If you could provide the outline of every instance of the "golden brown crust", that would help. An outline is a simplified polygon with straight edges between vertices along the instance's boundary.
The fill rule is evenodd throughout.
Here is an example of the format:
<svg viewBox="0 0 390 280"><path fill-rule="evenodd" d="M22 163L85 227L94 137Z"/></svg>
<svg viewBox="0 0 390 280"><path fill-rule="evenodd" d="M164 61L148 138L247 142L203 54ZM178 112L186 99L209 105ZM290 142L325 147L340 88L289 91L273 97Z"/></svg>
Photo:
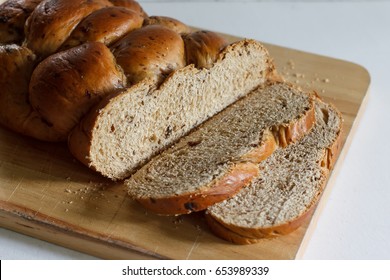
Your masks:
<svg viewBox="0 0 390 280"><path fill-rule="evenodd" d="M25 22L29 16L35 8L42 0L9 0L0 5L0 43L5 44L10 44L14 43L19 44L24 40L24 28Z"/></svg>
<svg viewBox="0 0 390 280"><path fill-rule="evenodd" d="M297 229L311 216L313 208L311 210L305 213L296 220L291 223L280 226L261 229L263 230L258 232L252 237L248 235L251 235L246 232L244 236L234 231L227 227L222 223L218 221L213 217L206 212L205 217L208 225L212 232L217 236L227 241L240 245L248 245L257 243L261 241L265 238L274 238L283 235L289 234Z"/></svg>
<svg viewBox="0 0 390 280"><path fill-rule="evenodd" d="M272 128L272 131L276 140L278 146L282 147L286 147L291 143L293 143L297 141L310 130L315 122L315 108L314 103L308 110L306 116L288 124L283 126L279 126Z"/></svg>
<svg viewBox="0 0 390 280"><path fill-rule="evenodd" d="M144 24L144 26L153 25L161 25L166 27L180 34L185 34L191 32L191 28L182 22L176 19L168 17L162 16L152 16L150 17L145 19Z"/></svg>
<svg viewBox="0 0 390 280"><path fill-rule="evenodd" d="M216 179L203 189L196 193L185 194L180 196L155 199L151 198L143 199L137 199L144 207L160 215L171 215L186 214L197 211L203 210L216 203L229 198L236 194L240 189L248 184L254 177L258 175L259 169L254 163L238 163L231 168L222 178Z"/></svg>
<svg viewBox="0 0 390 280"><path fill-rule="evenodd" d="M249 162L256 163L256 164L264 160L270 156L277 148L278 146L273 134L268 130L264 132L262 144L258 146L249 151L247 154L243 155L242 160L245 161Z"/></svg>
<svg viewBox="0 0 390 280"><path fill-rule="evenodd" d="M141 27L144 19L137 13L131 10L121 7L117 7L109 7L103 8L94 12L85 18L75 29L70 36L61 47L63 50L80 45L86 42L94 41L104 43L105 45L109 45L116 41L126 34L133 30Z"/></svg>
<svg viewBox="0 0 390 280"><path fill-rule="evenodd" d="M85 165L94 170L94 166L92 166L89 157L90 149L92 138L92 131L94 127L95 123L99 117L100 109L103 108L117 96L121 94L123 89L119 89L114 92L106 96L99 102L93 106L77 125L73 128L69 134L68 139L68 144L69 150L73 156Z"/></svg>
<svg viewBox="0 0 390 280"><path fill-rule="evenodd" d="M206 221L208 226L213 233L220 238L232 243L240 245L248 245L257 243L261 241L263 239L259 238L250 238L245 236L239 235L239 234L232 231L225 227L211 216L206 211L205 216Z"/></svg>
<svg viewBox="0 0 390 280"><path fill-rule="evenodd" d="M198 68L211 68L223 48L225 48L228 44L226 40L221 36L216 33L209 31L202 30L183 35L183 39L185 43L186 53L186 58L187 64L194 64Z"/></svg>
<svg viewBox="0 0 390 280"><path fill-rule="evenodd" d="M92 106L102 99L102 97L123 87L125 83L125 79L124 75L117 65L111 52L104 44L96 42L90 42L80 46L58 53L47 58L37 66L32 75L29 90L29 99L34 109L49 123L66 137L72 128L76 125Z"/></svg>
<svg viewBox="0 0 390 280"><path fill-rule="evenodd" d="M270 227L262 228L244 228L232 225L226 224L219 220L215 217L207 213L205 214L207 222L213 232L218 236L228 241L238 244L251 244L259 242L263 238L270 238L288 234L299 228L313 213L325 187L331 171L337 159L341 149L342 134L343 130L341 126L335 140L332 145L324 150L323 158L319 163L322 168L323 178L318 192L315 198L307 209L298 217L286 223ZM335 110L338 114L338 115L341 120L341 115Z"/></svg>
<svg viewBox="0 0 390 280"><path fill-rule="evenodd" d="M153 78L156 82L160 82L166 78L172 71L182 68L186 65L185 60L184 42L179 34L163 26L157 25L150 25L131 32L112 46L112 49L118 63L123 69L127 77L129 84L134 84L146 78Z"/></svg>
<svg viewBox="0 0 390 280"><path fill-rule="evenodd" d="M66 139L57 131L40 117L32 108L28 101L28 91L30 76L36 64L36 57L31 51L23 47L15 45L0 46L0 109L0 123L10 129L17 132L40 140L51 141L62 141Z"/></svg>
<svg viewBox="0 0 390 280"><path fill-rule="evenodd" d="M243 228L231 225L228 225L220 221L207 213L205 214L208 223L212 231L222 238L226 240L231 240L239 244L251 244L259 242L263 238L272 238L288 234L294 231L300 227L311 215L314 211L315 205L310 206L304 213L295 219L283 224L275 226L262 228Z"/></svg>
<svg viewBox="0 0 390 280"><path fill-rule="evenodd" d="M52 0L50 1L45 1L39 4L28 19L26 23L25 34L26 32L26 45L29 48L40 57L45 57L56 52L68 37L79 22L92 12L107 6L113 6L108 0Z"/></svg>
<svg viewBox="0 0 390 280"><path fill-rule="evenodd" d="M343 124L342 122L341 128L336 137L336 141L329 147L327 148L325 152L324 159L321 163L321 166L330 172L333 170L334 166L341 151L342 145L342 139L344 131L342 126ZM330 106L334 108L334 111L336 111L340 119L343 120L342 116L338 110L332 105L330 103ZM322 163L326 163L325 165Z"/></svg>
<svg viewBox="0 0 390 280"><path fill-rule="evenodd" d="M136 1L132 0L109 0L113 5L121 7L124 7L130 10L132 10L136 12L143 17L145 18L149 17L147 15L140 4Z"/></svg>
<svg viewBox="0 0 390 280"><path fill-rule="evenodd" d="M88 157L89 152L91 144L91 138L89 134L87 129L84 129L84 119L68 134L68 146L69 150L74 157L86 166L90 167L90 161ZM86 115L88 116L92 115L93 109Z"/></svg>

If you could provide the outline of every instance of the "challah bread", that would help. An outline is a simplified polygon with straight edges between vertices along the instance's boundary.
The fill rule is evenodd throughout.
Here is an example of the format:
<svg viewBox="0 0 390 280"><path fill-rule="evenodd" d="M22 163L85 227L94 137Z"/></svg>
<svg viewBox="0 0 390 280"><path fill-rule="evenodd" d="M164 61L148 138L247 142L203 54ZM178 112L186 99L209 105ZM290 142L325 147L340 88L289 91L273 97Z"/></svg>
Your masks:
<svg viewBox="0 0 390 280"><path fill-rule="evenodd" d="M186 65L185 56L185 50L184 43L180 35L174 31L161 25L149 25L131 32L112 46L111 48L118 64L122 67L127 77L130 86L146 78L150 78L159 83L168 76L173 71L182 68Z"/></svg>
<svg viewBox="0 0 390 280"><path fill-rule="evenodd" d="M194 64L198 68L210 68L216 60L221 51L227 44L226 40L221 36L213 32L202 30L183 35L186 51L186 58L187 64Z"/></svg>
<svg viewBox="0 0 390 280"><path fill-rule="evenodd" d="M217 60L210 69L198 69L190 65L175 71L162 82L159 86L146 80L142 81L120 94L107 97L87 115L80 125L73 130L69 138L69 148L73 155L82 162L105 176L115 180L126 178L153 156L172 143L209 118L262 84L266 83L268 74L274 70L267 51L260 43L252 40L245 40L227 46L220 54Z"/></svg>
<svg viewBox="0 0 390 280"><path fill-rule="evenodd" d="M285 146L296 141L311 129L314 122L314 107L313 96L304 93L286 84L277 83L263 88L258 88L217 115L208 120L188 135L180 139L178 143L163 152L152 159L125 182L128 188L129 195L151 210L159 214L171 215L182 214L203 210L215 203L231 197L258 175L258 163L268 157L279 146Z"/></svg>
<svg viewBox="0 0 390 280"><path fill-rule="evenodd" d="M16 0L12 1L6 1L0 5L0 43L7 44L21 44L25 37L24 34L24 28L25 22L35 8L42 0Z"/></svg>
<svg viewBox="0 0 390 280"><path fill-rule="evenodd" d="M123 7L106 7L94 12L81 21L77 27L73 31L68 39L64 43L61 48L63 50L80 45L86 42L101 42L106 45L110 45L132 30L140 28L143 24L144 18L138 13Z"/></svg>
<svg viewBox="0 0 390 280"><path fill-rule="evenodd" d="M334 164L340 149L340 144L342 125L342 118L336 109L332 106L324 103L317 99L316 104L316 122L310 133L297 143L276 151L267 159L259 164L260 174L251 184L243 189L230 199L216 204L208 208L206 216L211 229L219 236L227 240L240 244L249 244L257 242L264 237L273 237L286 234L298 228L312 212L320 197L330 172Z"/></svg>
<svg viewBox="0 0 390 280"><path fill-rule="evenodd" d="M132 0L8 0L0 8L0 123L16 132L45 141L68 141L69 149L74 156L89 167L114 180L126 179L129 195L154 212L166 215L176 215L207 209L206 218L212 230L225 239L242 244L254 243L263 237L271 237L288 233L297 228L310 214L317 202L340 147L341 116L334 108L288 84L281 83L266 49L256 41L246 40L227 45L225 40L214 32L192 30L182 22L168 17L148 16L137 2Z"/></svg>
<svg viewBox="0 0 390 280"><path fill-rule="evenodd" d="M0 99L1 108L0 113L0 123L9 128L19 133L33 137L41 140L50 141L64 141L66 136L57 131L36 112L32 108L28 101L28 90L31 74L36 64L36 56L28 49L24 47L16 45L0 45Z"/></svg>
<svg viewBox="0 0 390 280"><path fill-rule="evenodd" d="M118 67L114 58L110 51L104 44L97 42L89 42L80 46L52 55L39 64L32 73L29 89L29 99L33 108L41 115L44 120L62 134L65 139L71 130L81 119L95 103L100 100L103 96L123 88L126 84L126 79L122 69Z"/></svg>
<svg viewBox="0 0 390 280"><path fill-rule="evenodd" d="M192 31L190 27L180 21L179 20L168 17L162 16L151 16L147 18L146 17L144 22L144 26L151 25L157 25L164 26L180 34L184 34L189 33Z"/></svg>
<svg viewBox="0 0 390 280"><path fill-rule="evenodd" d="M23 96L27 96L28 100L23 102L27 105L32 104L31 110L48 126L61 136L56 139L66 139L68 133L86 112L104 95L116 93L120 88L132 85L148 77L151 84L160 83L173 71L186 66L186 54L194 58L190 61L199 66L197 61L207 61L210 68L216 55L226 44L223 40L207 39L217 35L210 32L196 43L203 47L193 56L187 49L186 53L183 39L177 32L191 31L186 25L176 20L165 17L152 17L144 27L140 28L145 20L136 13L145 14L136 1L77 0L43 0L31 14L26 23L26 39L23 44L24 48L32 47L31 52L35 56L33 70L30 84ZM96 40L111 47L110 51L101 44L91 43ZM19 127L6 126L19 132ZM12 6L8 0L3 6ZM127 78L123 77L121 69L125 71ZM209 55L203 49L214 53ZM38 139L45 140L42 134ZM29 7L21 7L23 11ZM33 128L23 131L33 131ZM35 137L35 132L29 136ZM53 141L52 137L46 140ZM13 94L9 91L6 95ZM80 47L83 42L87 43Z"/></svg>
<svg viewBox="0 0 390 280"><path fill-rule="evenodd" d="M25 45L29 48L39 57L43 58L55 53L69 36L75 27L88 15L97 10L108 6L112 6L112 3L107 0L44 0L38 5L27 20L25 27L26 39Z"/></svg>

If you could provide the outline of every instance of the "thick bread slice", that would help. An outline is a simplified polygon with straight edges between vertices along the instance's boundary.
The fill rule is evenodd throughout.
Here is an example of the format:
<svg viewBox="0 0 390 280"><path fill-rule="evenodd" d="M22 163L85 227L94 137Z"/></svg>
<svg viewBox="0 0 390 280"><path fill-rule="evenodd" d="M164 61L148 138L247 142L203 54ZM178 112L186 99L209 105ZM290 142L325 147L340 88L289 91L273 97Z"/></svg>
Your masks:
<svg viewBox="0 0 390 280"><path fill-rule="evenodd" d="M258 242L262 237L273 237L289 233L298 228L313 211L321 195L331 169L332 169L340 149L342 122L341 116L335 108L318 100L316 104L316 123L311 132L297 143L289 146L285 149L279 149L267 159L259 164L260 174L248 187L244 188L236 195L230 199L209 207L206 213L208 223L213 231L219 236L229 241L240 244L249 244Z"/></svg>
<svg viewBox="0 0 390 280"><path fill-rule="evenodd" d="M310 130L314 121L314 105L313 96L305 94L289 85L281 83L277 83L266 87L257 89L220 113L207 121L188 135L180 139L178 143L154 158L139 170L130 178L126 182L130 196L156 213L169 215L189 213L202 210L215 203L231 197L258 175L258 163L266 158L279 146L285 146L295 141Z"/></svg>
<svg viewBox="0 0 390 280"><path fill-rule="evenodd" d="M141 82L121 93L115 94L104 100L86 116L84 120L71 134L69 138L69 147L73 155L82 162L105 176L115 180L127 178L140 166L163 149L215 114L219 112L260 85L265 84L269 75L273 73L274 69L267 50L259 43L253 40L244 40L228 46L222 51L214 65L209 69L196 69L192 64L174 72L158 87L155 83L145 81Z"/></svg>

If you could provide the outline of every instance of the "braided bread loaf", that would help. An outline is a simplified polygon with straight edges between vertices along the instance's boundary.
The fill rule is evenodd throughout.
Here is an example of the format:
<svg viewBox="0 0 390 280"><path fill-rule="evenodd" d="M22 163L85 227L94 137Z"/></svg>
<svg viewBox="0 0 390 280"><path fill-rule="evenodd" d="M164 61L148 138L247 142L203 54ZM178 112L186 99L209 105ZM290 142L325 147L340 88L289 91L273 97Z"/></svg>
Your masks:
<svg viewBox="0 0 390 280"><path fill-rule="evenodd" d="M148 16L137 2L132 0L19 0L2 3L0 10L0 63L5 66L0 69L0 100L5 107L0 113L0 123L14 131L44 141L68 141L71 152L81 161L112 179L121 179L127 176L144 161L210 117L266 81L273 69L267 51L256 41L242 41L226 48L227 42L220 36L210 31L193 31L183 23L171 18L159 16ZM142 127L128 129L138 146L123 149L119 146L107 157L110 162L113 156L121 167L115 172L107 171L106 162L103 168L98 168L91 158L92 138L96 141L95 126L99 127L100 116L97 112L104 112L106 105L124 101L128 95L132 96L120 110L145 117L146 128L158 131L144 135ZM108 133L116 137L113 141L117 146L123 136L113 133L114 126L110 125ZM115 127L131 125L132 121L115 116L116 120L124 123L116 123ZM150 111L145 111L145 107L151 109L150 95L160 103ZM133 156L139 147L141 156ZM165 141L159 140L162 133ZM185 114L179 110L190 112ZM105 139L99 132L99 137Z"/></svg>
<svg viewBox="0 0 390 280"><path fill-rule="evenodd" d="M315 121L313 96L304 94L286 84L268 82L278 78L266 48L254 40L245 40L228 45L222 37L210 31L194 31L179 20L160 16L148 16L139 4L131 0L9 0L0 6L0 124L14 131L40 140L56 142L67 140L70 151L77 159L89 167L114 180L129 178L125 182L132 197L148 208L160 214L180 214L208 209L207 219L214 231L224 238L239 243L254 243L265 234L285 233L294 229L307 214L295 216L280 226L276 223L249 227L235 221L242 220L243 205L247 202L250 215L261 196L248 193L255 187L261 189L263 165L273 166L269 162L294 158L301 149L315 161L303 161L311 167L320 162L324 150L337 145L336 137L318 147L318 134L311 133L299 143L284 152L274 152L278 146L284 147L301 138L315 125L323 130L339 132L340 126L328 127L328 114L323 115L324 123ZM313 206L322 190L322 184L313 184L316 196L310 202ZM266 201L280 201L280 195L274 196L267 188ZM314 151L306 149L306 141L313 141ZM282 172L297 171L281 164ZM273 153L269 161L258 164ZM291 199L289 193L282 199ZM282 210L290 209L283 204Z"/></svg>

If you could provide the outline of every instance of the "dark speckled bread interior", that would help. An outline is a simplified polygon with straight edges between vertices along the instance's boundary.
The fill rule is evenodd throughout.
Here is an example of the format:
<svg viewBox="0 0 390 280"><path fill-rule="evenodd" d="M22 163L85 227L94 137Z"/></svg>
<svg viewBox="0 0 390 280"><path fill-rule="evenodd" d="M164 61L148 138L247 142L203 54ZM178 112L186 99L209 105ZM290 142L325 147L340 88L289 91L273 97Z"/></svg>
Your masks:
<svg viewBox="0 0 390 280"><path fill-rule="evenodd" d="M265 237L274 237L289 233L301 226L313 211L321 195L339 152L342 126L342 118L338 111L332 106L317 100L316 105L316 122L311 132L300 141L287 147L276 151L267 159L259 164L259 176L232 198L216 204L208 208L206 216L211 229L219 236L234 243L245 244L255 243Z"/></svg>

